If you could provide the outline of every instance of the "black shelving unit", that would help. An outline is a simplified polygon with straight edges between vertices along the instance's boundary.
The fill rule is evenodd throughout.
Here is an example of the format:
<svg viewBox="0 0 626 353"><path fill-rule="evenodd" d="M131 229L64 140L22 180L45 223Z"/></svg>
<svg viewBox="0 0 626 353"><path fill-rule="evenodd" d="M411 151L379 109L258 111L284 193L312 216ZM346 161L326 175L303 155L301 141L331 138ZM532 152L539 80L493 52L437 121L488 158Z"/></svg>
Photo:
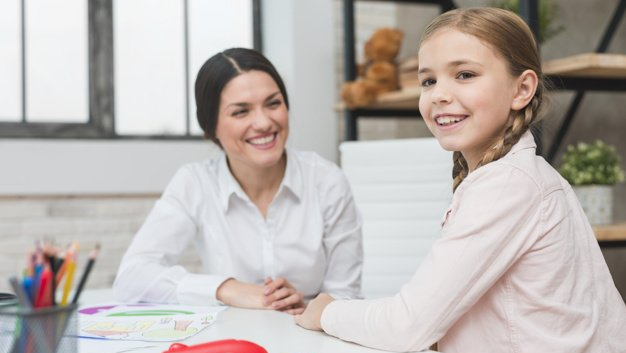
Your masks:
<svg viewBox="0 0 626 353"><path fill-rule="evenodd" d="M356 109L344 109L345 131L345 140L352 141L358 139L358 118L363 117L383 117L406 118L419 118L420 116L418 109L380 109L358 108ZM352 81L356 79L355 35L354 15L355 3L356 0L343 0L343 18L344 40L344 77L345 81ZM417 4L429 4L439 6L442 13L455 8L454 2L450 0L372 0L378 2L408 3ZM360 0L363 1L371 1L369 0Z"/></svg>
<svg viewBox="0 0 626 353"><path fill-rule="evenodd" d="M576 91L576 95L570 104L555 137L546 154L546 159L552 163L568 131L572 124L577 111L584 97L586 91L626 91L626 78L579 77L552 75L548 77L553 85L552 89L563 90L571 90ZM345 140L358 140L358 118L366 117L420 118L418 108L412 109L372 109L364 107L355 109L346 109L344 113L345 125ZM356 0L343 0L344 56L344 77L346 81L353 81L356 77L355 38L354 11ZM626 0L620 0L606 28L599 44L595 53L605 53L613 37L626 8ZM526 20L534 34L538 37L539 28L538 23L538 16L539 0L520 0L520 16ZM435 5L439 6L441 13L456 8L455 3L451 0L357 0L361 1L368 1L402 3Z"/></svg>
<svg viewBox="0 0 626 353"><path fill-rule="evenodd" d="M552 164L557 153L569 129L572 124L577 111L585 95L585 91L626 91L626 78L607 78L555 76L548 77L555 86L554 89L569 90L575 90L576 94L569 106L553 141L546 155L546 160ZM608 24L596 49L595 53L605 53L626 10L626 0L620 0ZM530 0L521 0L523 2ZM537 8L537 4L533 5ZM532 1L536 3L537 0Z"/></svg>

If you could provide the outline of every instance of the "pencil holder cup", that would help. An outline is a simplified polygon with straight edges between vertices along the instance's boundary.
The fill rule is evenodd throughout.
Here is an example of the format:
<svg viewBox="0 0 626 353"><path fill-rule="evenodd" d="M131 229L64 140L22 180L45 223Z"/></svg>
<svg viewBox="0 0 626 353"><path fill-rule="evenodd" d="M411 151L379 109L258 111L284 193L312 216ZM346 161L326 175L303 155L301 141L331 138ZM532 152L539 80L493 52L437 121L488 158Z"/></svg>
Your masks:
<svg viewBox="0 0 626 353"><path fill-rule="evenodd" d="M16 305L0 309L0 325L3 337L0 341L0 352L15 353L77 353L77 339L76 334L77 330L76 305L60 306L37 309L25 309Z"/></svg>

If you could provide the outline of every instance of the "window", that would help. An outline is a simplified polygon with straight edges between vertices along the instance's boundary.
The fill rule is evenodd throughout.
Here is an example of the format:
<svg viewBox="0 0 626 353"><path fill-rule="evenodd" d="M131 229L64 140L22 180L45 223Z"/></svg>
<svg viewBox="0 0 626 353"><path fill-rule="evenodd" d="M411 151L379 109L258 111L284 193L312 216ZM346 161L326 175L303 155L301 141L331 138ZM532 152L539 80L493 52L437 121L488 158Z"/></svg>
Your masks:
<svg viewBox="0 0 626 353"><path fill-rule="evenodd" d="M197 72L206 59L218 51L235 46L260 48L260 0L230 0L226 2L206 0L4 0L0 4L0 51L4 58L0 64L0 137L130 138L196 138L202 135L196 122L193 86Z"/></svg>

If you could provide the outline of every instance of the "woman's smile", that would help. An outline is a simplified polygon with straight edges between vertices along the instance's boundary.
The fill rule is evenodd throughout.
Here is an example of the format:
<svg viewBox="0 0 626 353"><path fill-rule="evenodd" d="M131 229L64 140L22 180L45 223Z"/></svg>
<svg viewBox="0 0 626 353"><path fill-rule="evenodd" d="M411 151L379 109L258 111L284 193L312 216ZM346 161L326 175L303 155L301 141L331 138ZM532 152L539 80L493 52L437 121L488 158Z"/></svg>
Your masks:
<svg viewBox="0 0 626 353"><path fill-rule="evenodd" d="M249 144L253 145L255 148L264 149L268 149L273 147L276 143L276 141L277 133L269 133L271 134L266 134L254 137L246 140Z"/></svg>

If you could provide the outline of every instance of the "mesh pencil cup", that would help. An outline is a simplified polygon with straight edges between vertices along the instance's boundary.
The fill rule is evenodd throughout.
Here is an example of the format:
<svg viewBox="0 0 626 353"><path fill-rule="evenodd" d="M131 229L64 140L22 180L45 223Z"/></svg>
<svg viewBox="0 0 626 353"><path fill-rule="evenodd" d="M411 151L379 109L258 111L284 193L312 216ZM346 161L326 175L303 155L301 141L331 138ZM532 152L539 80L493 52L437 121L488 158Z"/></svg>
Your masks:
<svg viewBox="0 0 626 353"><path fill-rule="evenodd" d="M0 318L3 335L12 334L12 339L0 340L0 352L15 353L77 353L77 340L76 336L77 328L76 309L78 305L74 305L49 307L38 309L25 309L16 305L0 308Z"/></svg>

